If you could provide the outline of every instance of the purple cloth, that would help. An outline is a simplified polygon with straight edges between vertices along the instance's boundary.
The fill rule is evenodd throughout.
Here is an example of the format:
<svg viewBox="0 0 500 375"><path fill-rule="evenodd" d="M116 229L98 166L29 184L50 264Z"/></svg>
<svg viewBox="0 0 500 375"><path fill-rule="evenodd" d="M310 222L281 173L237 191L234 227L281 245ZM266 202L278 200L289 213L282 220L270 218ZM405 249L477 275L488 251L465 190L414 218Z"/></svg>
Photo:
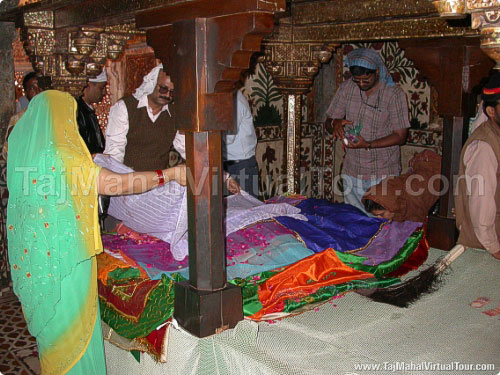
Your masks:
<svg viewBox="0 0 500 375"><path fill-rule="evenodd" d="M229 280L238 277L246 277L253 274L284 266L309 256L313 253L297 240L294 233L273 220L269 220L251 225L229 235L226 239L226 253L227 275ZM162 274L178 273L189 279L188 268L188 256L181 261L176 261L171 252L169 244L148 235L142 234L139 239L132 238L128 235L102 235L105 251L116 257L117 251L132 259L145 269L151 279L155 280L161 278Z"/></svg>
<svg viewBox="0 0 500 375"><path fill-rule="evenodd" d="M146 272L148 268L158 268L165 271L172 272L177 271L188 266L188 259L187 257L180 261L175 260L170 251L170 245L165 242L148 235L142 234L140 241L125 235L102 235L102 240L104 248L115 250L120 250L123 254L137 262L141 263Z"/></svg>
<svg viewBox="0 0 500 375"><path fill-rule="evenodd" d="M389 260L393 258L403 246L408 238L418 227L423 225L420 223L410 221L398 222L394 221L383 226L379 233L375 235L373 241L363 250L356 253L356 255L368 258L362 264L373 266Z"/></svg>
<svg viewBox="0 0 500 375"><path fill-rule="evenodd" d="M386 221L385 219L373 218L367 216L357 208L351 205L340 203L332 203L323 199L308 198L295 206L300 209L302 214L308 218L307 222L295 220L293 217L278 217L276 220L288 228L299 234L308 248L315 252L319 252L329 248L342 252L362 248L367 245L372 238Z"/></svg>

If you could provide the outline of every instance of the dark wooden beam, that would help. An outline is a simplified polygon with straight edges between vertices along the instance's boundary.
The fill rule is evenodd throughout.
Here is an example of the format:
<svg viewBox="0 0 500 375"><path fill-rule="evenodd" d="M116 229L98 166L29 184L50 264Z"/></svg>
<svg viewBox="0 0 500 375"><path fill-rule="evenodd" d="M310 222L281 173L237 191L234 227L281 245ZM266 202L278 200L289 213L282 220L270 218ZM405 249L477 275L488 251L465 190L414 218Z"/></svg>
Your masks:
<svg viewBox="0 0 500 375"><path fill-rule="evenodd" d="M441 173L443 177L442 189L443 193L439 201L439 214L429 216L428 235L431 246L445 250L451 249L455 244L457 233L453 214L454 202L454 176L458 174L460 154L465 139L469 117L473 117L476 100L475 92L482 78L486 76L495 63L481 51L479 38L442 38L440 39L399 41L399 46L405 50L405 54L438 91L438 112L443 118L443 140Z"/></svg>
<svg viewBox="0 0 500 375"><path fill-rule="evenodd" d="M169 24L175 21L195 18L198 17L211 18L229 15L244 14L250 12L257 11L261 12L263 11L276 12L285 10L284 1L246 0L218 0L216 7L213 0L197 0L185 3L181 3L159 9L152 9L137 13L136 18L136 25L140 28L154 27L158 25L162 25Z"/></svg>
<svg viewBox="0 0 500 375"><path fill-rule="evenodd" d="M493 61L480 50L480 41L478 37L469 38L444 38L419 40L411 39L398 41L400 47L405 50L405 54L437 90L439 95L438 109L440 116L454 116L461 117L465 115L469 116L472 114L463 112L469 108L464 99L464 93L470 93L488 73L494 65Z"/></svg>

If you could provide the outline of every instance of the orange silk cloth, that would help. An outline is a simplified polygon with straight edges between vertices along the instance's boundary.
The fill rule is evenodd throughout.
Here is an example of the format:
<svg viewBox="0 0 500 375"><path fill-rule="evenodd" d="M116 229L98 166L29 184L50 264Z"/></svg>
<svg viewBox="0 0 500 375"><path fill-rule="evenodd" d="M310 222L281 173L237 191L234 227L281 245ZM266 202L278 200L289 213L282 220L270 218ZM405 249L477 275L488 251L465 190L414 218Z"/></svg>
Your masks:
<svg viewBox="0 0 500 375"><path fill-rule="evenodd" d="M337 256L334 250L330 248L322 252L315 254L295 263L285 267L283 271L271 277L259 286L258 296L263 308L249 318L255 319L259 319L264 315L282 310L286 300L291 298L298 299L305 297L315 292L320 288L326 286L340 284L354 280L374 278L373 274L353 269L342 262Z"/></svg>

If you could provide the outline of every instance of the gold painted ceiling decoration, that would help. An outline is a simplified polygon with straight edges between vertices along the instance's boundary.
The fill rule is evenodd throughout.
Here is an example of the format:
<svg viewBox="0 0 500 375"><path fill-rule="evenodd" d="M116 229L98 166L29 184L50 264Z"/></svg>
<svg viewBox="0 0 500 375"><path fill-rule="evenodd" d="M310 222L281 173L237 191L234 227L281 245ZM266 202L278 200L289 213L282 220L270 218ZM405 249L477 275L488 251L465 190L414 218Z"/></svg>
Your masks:
<svg viewBox="0 0 500 375"><path fill-rule="evenodd" d="M41 11L23 13L23 24L21 28L21 36L24 47L33 65L34 69L43 75L52 77L52 88L68 92L79 96L89 77L94 77L100 73L105 65L108 58L113 61L118 59L125 48L127 40L140 32L136 31L133 24L129 24L112 27L81 26L58 29L54 28L54 17L52 11Z"/></svg>
<svg viewBox="0 0 500 375"><path fill-rule="evenodd" d="M442 18L463 18L470 14L472 23L472 29L476 29L480 30L481 48L489 57L496 61L496 65L494 69L500 69L500 0L441 0L432 2Z"/></svg>
<svg viewBox="0 0 500 375"><path fill-rule="evenodd" d="M317 74L322 63L328 62L332 56L333 50L338 44L303 43L263 41L263 48L265 55L265 68L272 74L274 83L282 92L299 93L306 93L312 86L314 76Z"/></svg>

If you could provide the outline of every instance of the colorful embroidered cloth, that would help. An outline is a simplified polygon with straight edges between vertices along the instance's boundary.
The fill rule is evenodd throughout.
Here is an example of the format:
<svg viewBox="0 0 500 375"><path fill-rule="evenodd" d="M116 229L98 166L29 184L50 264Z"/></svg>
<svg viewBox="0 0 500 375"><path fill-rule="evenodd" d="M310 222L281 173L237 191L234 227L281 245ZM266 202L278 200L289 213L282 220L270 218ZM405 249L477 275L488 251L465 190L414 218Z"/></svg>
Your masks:
<svg viewBox="0 0 500 375"><path fill-rule="evenodd" d="M145 234L134 233L133 236L124 234L120 235L110 235L106 234L102 236L103 246L107 249L119 250L122 254L136 262L147 272L150 277L155 275L150 273L150 269L158 269L167 273L176 272L188 266L187 257L179 261L174 258L170 250L170 244L152 236Z"/></svg>
<svg viewBox="0 0 500 375"><path fill-rule="evenodd" d="M116 197L112 197L108 213L115 218L124 222L126 226L138 232L152 235L171 244L170 250L175 260L183 260L188 254L187 225L187 204L186 189L173 181L146 193ZM279 216L289 216L299 220L306 220L303 216L299 214L300 210L287 204L264 204L243 191L241 194L232 195L224 199L225 206L224 227L226 236L259 221ZM97 155L94 159L97 164L119 173L127 173L133 170L106 155Z"/></svg>
<svg viewBox="0 0 500 375"><path fill-rule="evenodd" d="M297 237L295 233L273 220L269 220L254 224L231 234L226 238L227 278L230 280L236 277L246 277L250 275L283 266L299 260L312 254ZM156 280L160 279L162 274L169 275L173 273L178 273L187 279L189 277L188 256L179 262L171 254L169 244L151 236L135 233L131 235L102 235L103 243L106 251L110 250L117 251L131 261L127 263L133 266L137 263L141 269L145 270L151 279Z"/></svg>
<svg viewBox="0 0 500 375"><path fill-rule="evenodd" d="M98 353L99 358L88 364L98 366L98 371L105 371L104 356L97 301L97 270L94 256L102 251L97 214L97 176L100 170L93 162L85 145L79 134L75 116L76 103L70 94L54 91L46 91L33 98L26 112L17 123L9 137L8 170L8 187L10 194L7 217L9 252L14 289L22 304L24 313L30 332L37 340L42 372L46 374L80 373L82 364L88 357L86 353Z"/></svg>
<svg viewBox="0 0 500 375"><path fill-rule="evenodd" d="M226 240L227 264L228 275L240 273L240 277L236 277L230 282L242 288L244 313L248 318L259 320L290 313L306 305L327 300L352 290L388 286L400 281L397 277L384 277L391 272L395 273L401 269L406 269L401 274L419 265L425 260L428 249L428 245L423 237L423 229L407 234L415 224L403 225L376 219L368 222L373 234L370 238L365 234L365 243L355 243L358 248L353 252L328 249L316 254L303 246L301 239L298 235L274 220L266 221L252 225L228 236ZM129 330L144 338L151 333L152 322L161 322L162 318L169 319L173 307L173 298L166 305L160 301L161 308L150 310L140 318L136 324L132 323L125 310L119 312L117 307L101 305L106 322L121 334L131 337ZM309 221L322 223L325 231L325 222L332 219L342 225L341 220L331 213L336 212L355 214L349 207L340 207L324 201L320 202L313 200L312 208L316 210L316 218ZM149 257L146 261L155 266L175 269L175 264L169 263L167 254L159 257ZM300 244L307 252L302 253L301 258L288 258L287 250ZM161 282L167 288L171 288L173 280L163 275ZM390 248L391 254L384 256L377 250L385 247ZM422 253L417 258L411 259L414 249L418 249ZM308 200L294 198L296 205L306 204ZM402 245L394 252L392 244L395 240ZM270 268L270 265L278 264L281 254L283 264ZM174 277L178 280L184 279L180 274L174 273ZM320 214L325 215L328 220L320 220ZM283 248L280 255L280 242L287 238L282 244ZM364 219L353 217L354 222ZM121 251L127 252L122 245ZM149 274L152 268L146 268ZM161 263L167 259L166 265ZM187 275L182 268L181 273ZM405 266L410 258L410 264Z"/></svg>
<svg viewBox="0 0 500 375"><path fill-rule="evenodd" d="M385 274L400 267L411 254L420 241L423 248L427 253L426 240L422 239L423 231L416 231L396 256L386 263L374 267L362 265L364 258L351 254L340 253L329 249L296 262L287 267L282 267L243 278L234 278L231 283L240 286L242 290L244 315L250 319L261 320L278 313L291 313L306 305L327 300L353 290L388 286L399 282L398 278L382 278ZM121 312L101 295L102 319L111 326L119 334L128 338L145 338L159 325L171 317L174 303L173 288L174 282L184 279L177 274L173 274L173 279L164 275L157 287L151 292L149 300L139 319L136 323L126 315L131 315L132 308L124 304ZM157 292L156 288L161 289L163 292ZM154 340L158 344L158 337ZM114 288L111 284L108 289ZM422 262L426 259L421 257Z"/></svg>
<svg viewBox="0 0 500 375"><path fill-rule="evenodd" d="M113 307L118 313L136 323L138 322L145 308L151 293L157 286L160 281L158 280L143 279L134 277L135 275L128 275L122 274L119 279L114 281L111 288L107 288L102 282L98 281L98 288L101 301ZM132 271L135 269L128 269Z"/></svg>
<svg viewBox="0 0 500 375"><path fill-rule="evenodd" d="M101 318L121 336L131 339L145 337L172 316L174 304L174 285L176 281L185 280L174 273L171 278L164 276L157 283L148 293L146 303L141 308L138 304L128 306L126 303L120 304L117 299L112 302L108 299L108 295L113 294L113 285L104 286L100 284L99 288L108 288L106 295L100 294L99 299L101 310ZM115 297L121 298L125 298L125 294L115 294ZM123 279L119 284L124 288L126 283ZM134 284L136 281L132 279L130 283Z"/></svg>

